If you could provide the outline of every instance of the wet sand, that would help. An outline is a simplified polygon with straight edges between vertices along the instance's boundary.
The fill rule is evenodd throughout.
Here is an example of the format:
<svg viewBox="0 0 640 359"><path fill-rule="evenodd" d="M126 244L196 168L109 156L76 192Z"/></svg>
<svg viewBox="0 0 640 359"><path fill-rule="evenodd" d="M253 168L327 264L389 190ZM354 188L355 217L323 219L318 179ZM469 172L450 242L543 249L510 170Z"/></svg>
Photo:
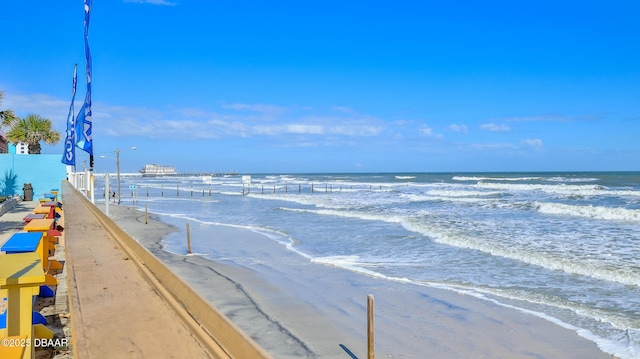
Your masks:
<svg viewBox="0 0 640 359"><path fill-rule="evenodd" d="M590 341L569 330L532 315L498 305L492 302L442 289L386 280L353 272L332 266L312 262L263 235L243 228L224 226L200 226L191 224L192 256L186 253L186 232L184 222L171 224L174 219L164 218L167 224L152 214L147 225L144 213L129 207L110 205L111 219L147 248L206 299L231 319L260 345L276 358L350 358L339 345L344 345L360 359L367 356L366 318L367 294L373 294L375 299L375 340L376 356L380 358L611 358ZM184 253L173 254L163 250L163 240L167 239L184 238ZM211 261L198 253L210 255Z"/></svg>

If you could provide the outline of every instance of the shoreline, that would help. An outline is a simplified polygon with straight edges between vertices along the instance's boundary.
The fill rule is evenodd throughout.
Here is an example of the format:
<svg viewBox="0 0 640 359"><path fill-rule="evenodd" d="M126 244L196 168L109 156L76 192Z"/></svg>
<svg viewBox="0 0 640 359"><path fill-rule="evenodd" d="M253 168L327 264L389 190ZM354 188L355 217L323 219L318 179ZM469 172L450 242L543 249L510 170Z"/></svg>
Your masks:
<svg viewBox="0 0 640 359"><path fill-rule="evenodd" d="M180 255L164 250L163 240L182 233L178 226L165 222L157 215L149 214L149 224L144 223L145 214L133 207L110 206L112 219L133 237L147 248L208 301L223 312L275 358L348 357L338 344L343 344L359 357L366 357L366 296L371 293L375 296L376 354L388 357L421 357L428 353L436 357L527 358L535 356L550 358L612 358L590 341L581 337L575 332L535 316L481 299L447 290L385 280L326 265L311 262L261 234L246 229L211 225L192 228L192 244L194 249L215 247L221 250L208 254L213 260L197 255Z"/></svg>

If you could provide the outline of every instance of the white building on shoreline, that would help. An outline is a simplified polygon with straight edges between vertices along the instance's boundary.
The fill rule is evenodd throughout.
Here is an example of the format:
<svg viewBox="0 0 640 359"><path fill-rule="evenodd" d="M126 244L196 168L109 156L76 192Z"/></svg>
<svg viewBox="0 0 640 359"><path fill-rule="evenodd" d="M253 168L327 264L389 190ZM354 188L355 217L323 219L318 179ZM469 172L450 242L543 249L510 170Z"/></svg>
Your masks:
<svg viewBox="0 0 640 359"><path fill-rule="evenodd" d="M177 173L174 166L168 166L153 164L147 164L139 171L144 176L157 176L172 175L176 175Z"/></svg>

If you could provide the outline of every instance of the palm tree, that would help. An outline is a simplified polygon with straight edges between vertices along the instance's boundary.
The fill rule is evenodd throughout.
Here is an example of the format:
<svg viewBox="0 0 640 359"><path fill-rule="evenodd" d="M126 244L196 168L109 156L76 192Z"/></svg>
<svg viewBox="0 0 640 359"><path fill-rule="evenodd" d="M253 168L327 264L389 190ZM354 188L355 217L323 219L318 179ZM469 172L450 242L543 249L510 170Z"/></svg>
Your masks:
<svg viewBox="0 0 640 359"><path fill-rule="evenodd" d="M16 118L12 110L2 110L2 99L4 95L4 92L0 91L0 119L2 126L11 126L12 122L15 121Z"/></svg>
<svg viewBox="0 0 640 359"><path fill-rule="evenodd" d="M3 127L10 127L15 120L15 116L12 110L2 110L2 100L4 93L0 90L0 153L7 153L7 140L5 134L2 130Z"/></svg>
<svg viewBox="0 0 640 359"><path fill-rule="evenodd" d="M18 118L11 126L8 132L6 133L8 140L15 144L22 142L28 144L28 149L30 154L41 154L40 140L48 144L55 144L60 140L61 136L59 132L51 129L52 124L51 120L47 119L35 114L30 114L23 118Z"/></svg>

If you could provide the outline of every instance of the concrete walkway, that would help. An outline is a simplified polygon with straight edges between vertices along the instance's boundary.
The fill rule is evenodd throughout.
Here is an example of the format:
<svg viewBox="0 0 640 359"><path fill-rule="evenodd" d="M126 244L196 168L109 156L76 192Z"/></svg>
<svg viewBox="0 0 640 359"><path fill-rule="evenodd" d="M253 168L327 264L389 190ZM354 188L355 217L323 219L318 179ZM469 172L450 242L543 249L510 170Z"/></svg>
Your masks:
<svg viewBox="0 0 640 359"><path fill-rule="evenodd" d="M75 194L65 190L63 185L62 199L65 221L65 236L73 332L74 356L81 358L208 358L209 354L172 310L158 295L133 263L85 205Z"/></svg>
<svg viewBox="0 0 640 359"><path fill-rule="evenodd" d="M0 247L16 232L22 231L24 224L23 218L28 214L31 213L34 208L39 205L38 199L33 201L20 201L15 204L8 207L6 213L0 215Z"/></svg>

